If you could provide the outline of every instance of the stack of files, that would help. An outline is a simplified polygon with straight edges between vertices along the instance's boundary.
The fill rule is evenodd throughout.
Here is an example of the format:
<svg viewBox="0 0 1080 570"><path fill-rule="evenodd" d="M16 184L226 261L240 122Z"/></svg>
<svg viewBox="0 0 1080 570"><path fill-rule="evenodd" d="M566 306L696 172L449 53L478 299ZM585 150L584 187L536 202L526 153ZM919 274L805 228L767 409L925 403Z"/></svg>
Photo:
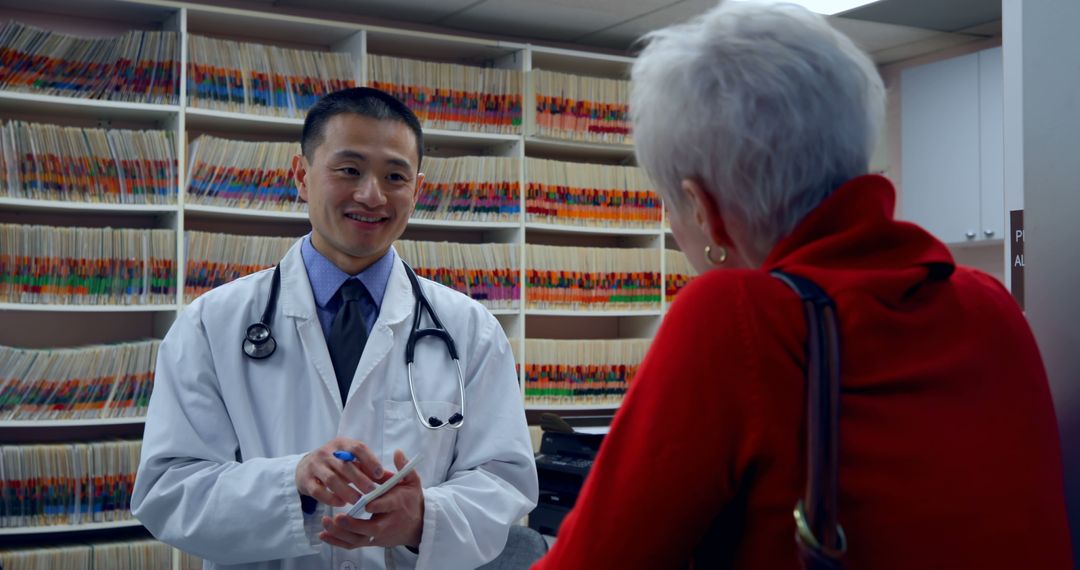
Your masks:
<svg viewBox="0 0 1080 570"><path fill-rule="evenodd" d="M117 204L175 204L177 195L177 160L173 133L159 130L113 130L61 126L14 121L0 127L0 178L0 196L20 198Z"/></svg>
<svg viewBox="0 0 1080 570"><path fill-rule="evenodd" d="M145 416L153 386L156 357L160 340L149 340L140 342L61 349L25 349L0 346L0 421L71 420Z"/></svg>
<svg viewBox="0 0 1080 570"><path fill-rule="evenodd" d="M189 553L181 551L180 566L178 570L203 570L203 560L199 557Z"/></svg>
<svg viewBox="0 0 1080 570"><path fill-rule="evenodd" d="M349 53L310 51L189 35L187 88L188 104L197 108L272 116L302 118L320 97L329 93L356 86L356 68Z"/></svg>
<svg viewBox="0 0 1080 570"><path fill-rule="evenodd" d="M371 86L392 94L412 109L426 128L495 133L518 134L522 132L522 71L491 68L485 68L374 55L368 55L369 82Z"/></svg>
<svg viewBox="0 0 1080 570"><path fill-rule="evenodd" d="M255 142L231 140L203 135L190 144L190 158L187 177L186 202L194 204L237 208L303 212L307 205L300 200L293 179L292 160L300 151L300 144L293 142Z"/></svg>
<svg viewBox="0 0 1080 570"><path fill-rule="evenodd" d="M527 244L525 266L527 308L543 310L586 310L591 311L658 310L660 306L661 285L659 250L654 248L595 248L550 246Z"/></svg>
<svg viewBox="0 0 1080 570"><path fill-rule="evenodd" d="M536 107L535 134L564 140L625 144L632 144L629 116L629 81L588 77L538 70L530 72Z"/></svg>
<svg viewBox="0 0 1080 570"><path fill-rule="evenodd" d="M422 219L486 222L518 222L521 208L520 197L520 160L516 158L468 156L451 158L424 157L421 171L426 177L417 200L414 217Z"/></svg>
<svg viewBox="0 0 1080 570"><path fill-rule="evenodd" d="M190 231L185 233L186 248L185 299L188 303L209 290L244 276L275 265L280 261L291 246L298 240L294 237L276 237L236 235Z"/></svg>
<svg viewBox="0 0 1080 570"><path fill-rule="evenodd" d="M170 568L172 563L172 548L168 545L152 539L146 539L137 541L109 543L99 543L90 545L93 550L94 564L91 570L107 568L111 570L149 570Z"/></svg>
<svg viewBox="0 0 1080 570"><path fill-rule="evenodd" d="M141 449L141 440L118 440L97 442L41 445L0 445L0 527L7 528L122 521L131 519L130 500Z"/></svg>
<svg viewBox="0 0 1080 570"><path fill-rule="evenodd" d="M171 568L172 549L169 545L150 539L141 540L100 542L29 548L25 547L8 550L0 550L0 567L7 570L163 570Z"/></svg>
<svg viewBox="0 0 1080 570"><path fill-rule="evenodd" d="M84 38L54 32L8 20L0 29L0 89L49 95L143 103L177 104L179 89L179 46L177 32L149 31L130 31L118 37L102 38Z"/></svg>
<svg viewBox="0 0 1080 570"><path fill-rule="evenodd" d="M517 336L508 337L508 339L515 365L515 371L516 375L520 375L521 368L521 364L523 360L523 352L522 339Z"/></svg>
<svg viewBox="0 0 1080 570"><path fill-rule="evenodd" d="M533 158L526 158L526 207L527 221L557 224L613 228L658 229L662 210L660 199L651 189L651 184L643 170L638 167L575 163Z"/></svg>
<svg viewBox="0 0 1080 570"><path fill-rule="evenodd" d="M538 405L578 405L583 406L620 403L648 349L649 339L584 340L563 340L525 339L525 395L527 404Z"/></svg>
<svg viewBox="0 0 1080 570"><path fill-rule="evenodd" d="M665 249L665 296L667 304L672 302L676 294L692 280L697 273L691 265L688 259L684 253L678 250Z"/></svg>
<svg viewBox="0 0 1080 570"><path fill-rule="evenodd" d="M15 142L14 138L7 125L0 124L0 196L17 196L20 190L14 190L11 186L21 186L19 176L19 158L14 154Z"/></svg>
<svg viewBox="0 0 1080 570"><path fill-rule="evenodd" d="M499 244L495 243L471 244L398 240L394 245L398 255L408 263L418 275L454 289L478 301L491 310L518 308L520 297L520 271L518 261L519 244Z"/></svg>
<svg viewBox="0 0 1080 570"><path fill-rule="evenodd" d="M0 224L0 302L38 304L111 305L173 304L176 299L176 232L172 230L93 228L68 228L34 225Z"/></svg>

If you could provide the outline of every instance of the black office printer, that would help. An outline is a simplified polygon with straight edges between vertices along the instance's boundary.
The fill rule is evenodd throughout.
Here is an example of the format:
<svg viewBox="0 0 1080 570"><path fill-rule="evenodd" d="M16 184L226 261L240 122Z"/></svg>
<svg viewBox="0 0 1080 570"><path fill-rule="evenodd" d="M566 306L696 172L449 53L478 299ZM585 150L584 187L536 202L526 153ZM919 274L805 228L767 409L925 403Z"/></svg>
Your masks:
<svg viewBox="0 0 1080 570"><path fill-rule="evenodd" d="M544 414L541 418L543 433L540 451L536 456L539 484L539 502L528 518L529 526L545 535L556 536L563 519L574 504L591 467L602 440L605 429L574 429L562 418L553 414Z"/></svg>

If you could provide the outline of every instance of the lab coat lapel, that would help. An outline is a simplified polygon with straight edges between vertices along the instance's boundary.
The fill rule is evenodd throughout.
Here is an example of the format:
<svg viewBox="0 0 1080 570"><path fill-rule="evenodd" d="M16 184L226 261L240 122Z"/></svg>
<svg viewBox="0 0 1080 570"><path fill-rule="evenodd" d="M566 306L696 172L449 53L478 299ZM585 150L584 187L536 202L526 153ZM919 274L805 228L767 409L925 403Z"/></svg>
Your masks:
<svg viewBox="0 0 1080 570"><path fill-rule="evenodd" d="M301 252L300 244L302 240L298 240L289 250L282 261L281 307L283 315L291 320L302 345L302 353L316 370L326 390L327 395L336 403L336 409L342 409L342 404L335 374L325 338L317 315L315 302Z"/></svg>
<svg viewBox="0 0 1080 570"><path fill-rule="evenodd" d="M371 374L390 353L394 346L396 326L407 319L411 314L414 301L411 285L399 258L396 259L389 278L377 321L372 329L359 362L349 392L351 401L354 393L361 388ZM367 388L369 394L378 387ZM392 367L398 363L390 363Z"/></svg>

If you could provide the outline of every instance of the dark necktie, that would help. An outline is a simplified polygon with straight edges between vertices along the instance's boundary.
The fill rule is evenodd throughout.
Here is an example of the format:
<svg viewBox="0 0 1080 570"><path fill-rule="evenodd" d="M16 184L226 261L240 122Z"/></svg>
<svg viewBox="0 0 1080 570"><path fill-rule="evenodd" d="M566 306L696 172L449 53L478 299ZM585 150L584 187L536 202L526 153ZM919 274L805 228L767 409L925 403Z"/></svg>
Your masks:
<svg viewBox="0 0 1080 570"><path fill-rule="evenodd" d="M369 295L366 289L360 281L350 278L344 282L338 292L341 299L341 304L333 319L328 344L329 353L333 364L341 397L342 403L346 401L350 385L367 340L367 330L363 312L363 300Z"/></svg>

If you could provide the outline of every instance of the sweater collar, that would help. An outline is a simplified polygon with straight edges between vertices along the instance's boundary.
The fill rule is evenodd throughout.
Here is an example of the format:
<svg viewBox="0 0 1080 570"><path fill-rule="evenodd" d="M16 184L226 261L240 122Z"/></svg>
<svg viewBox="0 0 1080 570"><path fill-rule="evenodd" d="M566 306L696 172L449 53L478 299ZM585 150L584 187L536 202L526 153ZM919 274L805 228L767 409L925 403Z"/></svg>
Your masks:
<svg viewBox="0 0 1080 570"><path fill-rule="evenodd" d="M866 175L855 178L839 187L801 221L791 233L776 244L762 265L764 271L779 269L809 278L832 292L848 283L898 301L926 281L947 279L955 270L955 263L947 247L919 226L894 219L895 191L889 179L876 175Z"/></svg>

